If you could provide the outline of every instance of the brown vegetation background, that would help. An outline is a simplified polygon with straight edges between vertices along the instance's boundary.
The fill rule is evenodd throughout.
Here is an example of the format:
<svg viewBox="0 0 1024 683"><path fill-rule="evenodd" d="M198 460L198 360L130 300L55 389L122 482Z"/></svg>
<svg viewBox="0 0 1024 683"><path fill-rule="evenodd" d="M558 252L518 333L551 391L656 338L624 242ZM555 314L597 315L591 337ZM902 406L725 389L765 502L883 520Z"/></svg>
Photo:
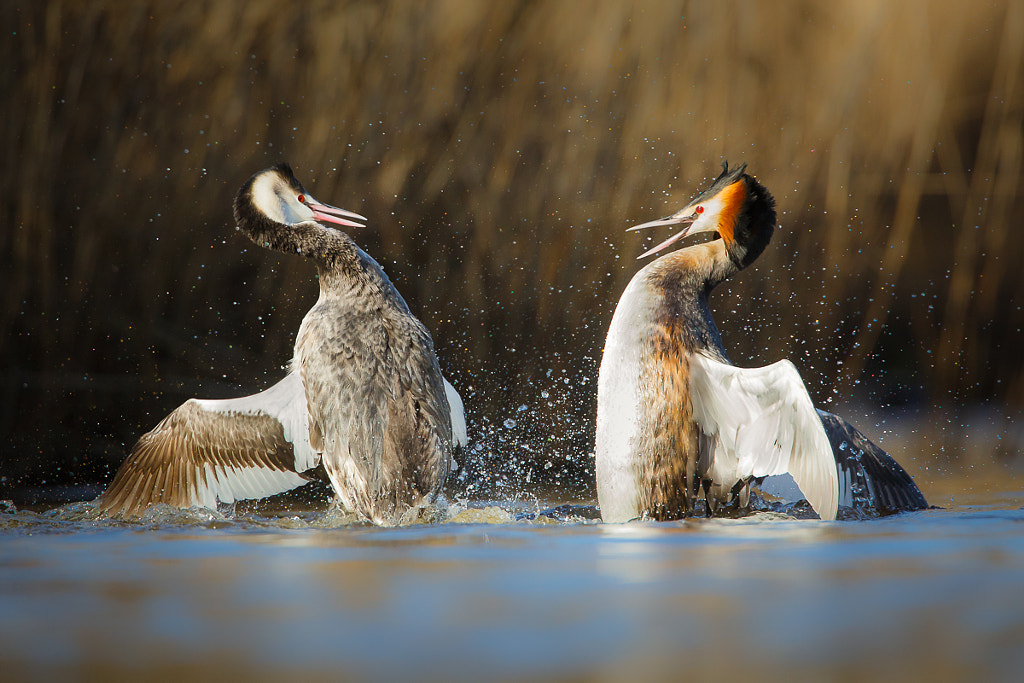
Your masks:
<svg viewBox="0 0 1024 683"><path fill-rule="evenodd" d="M985 403L1014 420L1024 405L1022 185L1024 142L1024 4L953 1L579 2L153 2L55 1L0 4L3 150L0 241L1 494L10 487L105 481L137 437L187 397L250 394L281 377L300 319L316 298L315 270L306 261L260 250L233 232L230 199L252 173L284 159L318 198L372 217L355 238L380 261L434 336L444 370L467 399L476 444L469 476L505 478L509 461L552 476L586 480L602 340L618 296L653 238L623 233L628 225L668 214L717 174L721 161L744 162L777 197L781 227L764 257L715 293L714 310L734 361L744 366L794 359L818 404L941 409L952 424L966 407Z"/></svg>

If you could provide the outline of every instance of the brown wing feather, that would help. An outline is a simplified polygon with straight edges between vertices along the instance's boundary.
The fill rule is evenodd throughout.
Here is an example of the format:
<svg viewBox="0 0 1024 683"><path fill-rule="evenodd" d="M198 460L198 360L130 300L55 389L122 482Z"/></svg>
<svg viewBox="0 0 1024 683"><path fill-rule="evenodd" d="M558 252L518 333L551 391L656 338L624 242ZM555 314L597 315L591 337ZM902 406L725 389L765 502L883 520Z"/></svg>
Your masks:
<svg viewBox="0 0 1024 683"><path fill-rule="evenodd" d="M271 495L300 485L306 479L294 469L293 445L285 439L282 424L270 415L205 410L196 400L190 400L171 413L151 431L141 437L117 472L109 488L98 500L101 509L112 515L139 516L150 504L165 503L176 507L209 506L217 501L251 497L258 489L260 495Z"/></svg>

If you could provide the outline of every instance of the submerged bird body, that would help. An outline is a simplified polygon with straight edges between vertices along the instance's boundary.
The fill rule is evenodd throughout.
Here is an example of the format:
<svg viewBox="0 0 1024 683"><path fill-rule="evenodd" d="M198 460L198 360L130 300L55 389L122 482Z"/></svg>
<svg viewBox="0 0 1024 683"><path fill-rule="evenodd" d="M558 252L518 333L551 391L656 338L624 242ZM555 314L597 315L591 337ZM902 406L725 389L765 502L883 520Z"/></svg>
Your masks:
<svg viewBox="0 0 1024 683"><path fill-rule="evenodd" d="M634 518L677 519L691 514L700 495L705 496L708 515L725 502L747 506L751 483L764 477L789 473L822 519L834 519L839 504L851 500L848 482L864 479L865 464L878 459L874 452L855 462L847 457L840 463L839 431L827 432L794 366L785 360L763 368L741 369L730 364L708 304L708 294L723 280L753 262L767 246L775 227L774 199L743 167L724 171L711 187L674 216L637 227L690 223L689 227L647 253L660 250L688 234L716 231L720 238L664 255L637 272L623 292L609 327L599 377L595 454L599 503L604 521L627 521ZM889 479L880 475L871 480L876 489L892 488ZM875 447L900 473L903 469Z"/></svg>
<svg viewBox="0 0 1024 683"><path fill-rule="evenodd" d="M413 314L377 262L358 247L348 234L321 224L327 222L359 226L346 218L362 217L321 204L308 195L285 164L255 175L241 189L234 200L237 225L258 245L311 258L317 265L321 296L300 324L290 375L269 390L246 398L215 401L191 399L138 442L99 504L112 513L137 514L155 501L183 507L267 496L304 484L314 467L322 465L342 505L376 524L393 525L439 492L453 463L452 448L465 442L465 421L458 393L442 378L429 333Z"/></svg>

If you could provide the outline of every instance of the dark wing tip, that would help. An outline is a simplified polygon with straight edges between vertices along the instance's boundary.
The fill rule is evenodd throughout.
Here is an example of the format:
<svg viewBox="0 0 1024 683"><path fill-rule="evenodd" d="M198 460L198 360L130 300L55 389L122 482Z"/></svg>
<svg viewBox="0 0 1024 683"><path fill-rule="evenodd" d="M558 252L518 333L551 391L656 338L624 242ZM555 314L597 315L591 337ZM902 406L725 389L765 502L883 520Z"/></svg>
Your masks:
<svg viewBox="0 0 1024 683"><path fill-rule="evenodd" d="M840 417L823 411L818 411L832 446L837 467L842 475L850 481L852 505L855 509L869 509L884 515L927 508L928 504L923 494L911 477L894 458L872 442L857 429Z"/></svg>

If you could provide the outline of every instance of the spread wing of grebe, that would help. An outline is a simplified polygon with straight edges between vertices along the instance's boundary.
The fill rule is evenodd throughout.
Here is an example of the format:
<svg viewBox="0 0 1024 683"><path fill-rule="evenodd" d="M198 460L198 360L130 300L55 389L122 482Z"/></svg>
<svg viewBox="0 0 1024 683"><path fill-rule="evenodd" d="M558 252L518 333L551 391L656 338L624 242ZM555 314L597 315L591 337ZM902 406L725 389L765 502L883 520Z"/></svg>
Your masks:
<svg viewBox="0 0 1024 683"><path fill-rule="evenodd" d="M691 359L690 388L694 420L704 441L705 463L697 463L703 478L711 481L719 499L726 498L734 483L754 478L789 473L813 507L823 519L834 519L838 503L837 472L827 437L798 371L789 361L783 360L766 367L743 369L721 362L701 353L695 353Z"/></svg>

